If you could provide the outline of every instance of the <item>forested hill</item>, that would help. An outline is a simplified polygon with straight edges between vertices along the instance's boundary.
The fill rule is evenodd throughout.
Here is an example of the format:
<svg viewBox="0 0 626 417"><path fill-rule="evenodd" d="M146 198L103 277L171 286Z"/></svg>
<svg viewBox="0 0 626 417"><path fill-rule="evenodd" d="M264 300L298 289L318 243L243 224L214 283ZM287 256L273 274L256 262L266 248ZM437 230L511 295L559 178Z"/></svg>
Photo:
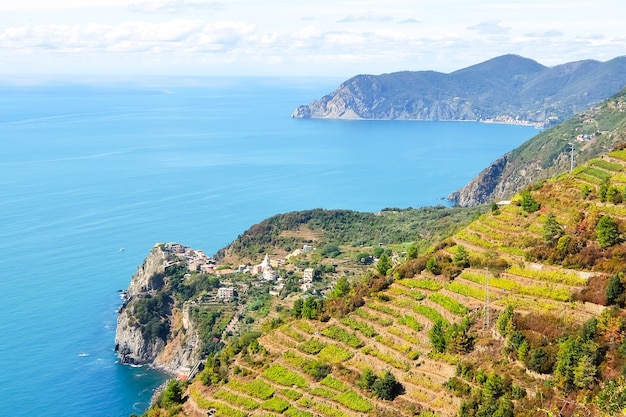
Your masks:
<svg viewBox="0 0 626 417"><path fill-rule="evenodd" d="M449 196L450 201L462 206L470 206L507 198L530 184L568 171L571 167L573 146L574 165L577 166L593 158L605 154L618 144L626 140L626 87L616 94L598 105L578 114L530 139L519 147L501 157L484 170L467 185Z"/></svg>
<svg viewBox="0 0 626 417"><path fill-rule="evenodd" d="M606 62L587 60L567 63L553 67L546 67L530 59L514 55L505 55L448 74L432 71L408 71L377 75L358 75L344 82L333 92L307 105L299 106L291 117L302 118L451 120L492 121L518 123L524 122L544 127L554 124L601 101L620 90L626 83L626 57L619 57Z"/></svg>
<svg viewBox="0 0 626 417"><path fill-rule="evenodd" d="M226 247L218 251L216 258L222 260L234 259L253 260L258 258L260 253L270 252L283 255L309 244L319 247L327 245L370 246L386 245L394 243L414 242L423 249L452 234L471 221L485 209L480 207L470 210L454 207L435 206L415 209L386 208L377 213L370 213L347 210L334 210L316 209L278 214L251 227Z"/></svg>

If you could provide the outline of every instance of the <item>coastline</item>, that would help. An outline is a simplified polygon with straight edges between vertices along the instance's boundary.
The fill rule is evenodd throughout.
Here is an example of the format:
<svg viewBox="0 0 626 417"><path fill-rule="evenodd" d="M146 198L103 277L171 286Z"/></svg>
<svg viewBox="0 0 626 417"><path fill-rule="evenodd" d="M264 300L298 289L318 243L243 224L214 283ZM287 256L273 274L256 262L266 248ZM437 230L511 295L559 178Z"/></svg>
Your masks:
<svg viewBox="0 0 626 417"><path fill-rule="evenodd" d="M318 117L314 116L308 117L296 117L292 114L291 118L298 119L334 120L357 121L396 121L419 122L448 122L471 123L476 123L495 124L517 126L532 127L540 131L544 130L553 125L551 124L547 126L543 123L527 121L513 120L500 120L496 118L486 119L476 119L472 120L466 119L401 119L379 118L346 117Z"/></svg>

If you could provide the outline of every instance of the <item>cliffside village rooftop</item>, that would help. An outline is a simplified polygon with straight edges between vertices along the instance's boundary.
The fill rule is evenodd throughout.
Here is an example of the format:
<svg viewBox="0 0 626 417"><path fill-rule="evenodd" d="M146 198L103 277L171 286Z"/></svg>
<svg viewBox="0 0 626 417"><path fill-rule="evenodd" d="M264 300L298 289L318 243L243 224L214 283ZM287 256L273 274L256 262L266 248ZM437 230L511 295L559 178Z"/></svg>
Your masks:
<svg viewBox="0 0 626 417"><path fill-rule="evenodd" d="M285 264L285 260L290 258L313 250L313 247L309 245L304 245L302 249L298 249L286 256L286 259L271 259L267 253L260 264L252 265L241 265L236 269L225 267L220 267L215 259L206 255L202 250L196 250L180 244L171 242L173 243L166 243L161 246L165 253L169 253L177 257L176 261L173 259L164 263L165 268L171 265L177 264L179 259L184 260L189 271L221 276L224 277L236 273L240 273L249 274L255 277L259 283L264 282L273 282L274 284L269 291L270 295L278 296L285 285L284 279L277 274L276 269ZM302 292L312 291L315 272L313 268L307 268L302 271L302 278L299 283L299 287ZM226 301L230 301L236 294L236 289L232 286L223 286L217 289L217 298Z"/></svg>

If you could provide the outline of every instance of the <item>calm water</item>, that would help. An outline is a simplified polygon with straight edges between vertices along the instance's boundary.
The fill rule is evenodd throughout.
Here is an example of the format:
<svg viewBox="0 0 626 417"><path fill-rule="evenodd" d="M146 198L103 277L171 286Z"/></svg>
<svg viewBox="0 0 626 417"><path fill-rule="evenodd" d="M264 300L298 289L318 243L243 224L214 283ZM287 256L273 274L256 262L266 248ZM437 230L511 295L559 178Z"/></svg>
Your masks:
<svg viewBox="0 0 626 417"><path fill-rule="evenodd" d="M140 87L125 85L94 88L70 86L0 87L0 235L1 265L0 378L3 412L15 416L126 416L143 411L162 376L149 370L118 365L113 350L118 290L126 287L132 275L155 242L175 241L213 253L250 226L276 213L320 207L374 211L386 207L416 207L443 203L440 199L466 183L491 161L538 133L527 127L470 123L298 120L289 117L294 108L334 89L339 80L219 79L195 86Z"/></svg>

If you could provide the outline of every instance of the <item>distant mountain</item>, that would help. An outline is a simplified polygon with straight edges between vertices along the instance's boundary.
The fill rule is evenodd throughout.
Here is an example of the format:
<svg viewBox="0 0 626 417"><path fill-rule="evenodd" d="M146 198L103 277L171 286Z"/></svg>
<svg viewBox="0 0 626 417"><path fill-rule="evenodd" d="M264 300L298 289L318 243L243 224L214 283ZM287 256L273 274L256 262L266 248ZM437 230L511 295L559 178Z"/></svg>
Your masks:
<svg viewBox="0 0 626 417"><path fill-rule="evenodd" d="M433 71L401 72L378 75L358 75L344 82L333 92L307 105L299 106L291 116L297 118L428 120L459 120L533 124L539 127L548 127L599 102L618 91L626 85L626 56L603 62L588 60L573 62L553 67L547 67L527 58L515 55L505 55L448 74Z"/></svg>
<svg viewBox="0 0 626 417"><path fill-rule="evenodd" d="M496 200L508 198L530 184L567 172L571 167L573 158L575 166L607 153L615 147L626 142L626 87L600 104L576 115L532 138L514 150L504 155L494 162L463 188L451 194L448 198L456 204L462 206L473 206ZM572 155L572 145L574 150Z"/></svg>

